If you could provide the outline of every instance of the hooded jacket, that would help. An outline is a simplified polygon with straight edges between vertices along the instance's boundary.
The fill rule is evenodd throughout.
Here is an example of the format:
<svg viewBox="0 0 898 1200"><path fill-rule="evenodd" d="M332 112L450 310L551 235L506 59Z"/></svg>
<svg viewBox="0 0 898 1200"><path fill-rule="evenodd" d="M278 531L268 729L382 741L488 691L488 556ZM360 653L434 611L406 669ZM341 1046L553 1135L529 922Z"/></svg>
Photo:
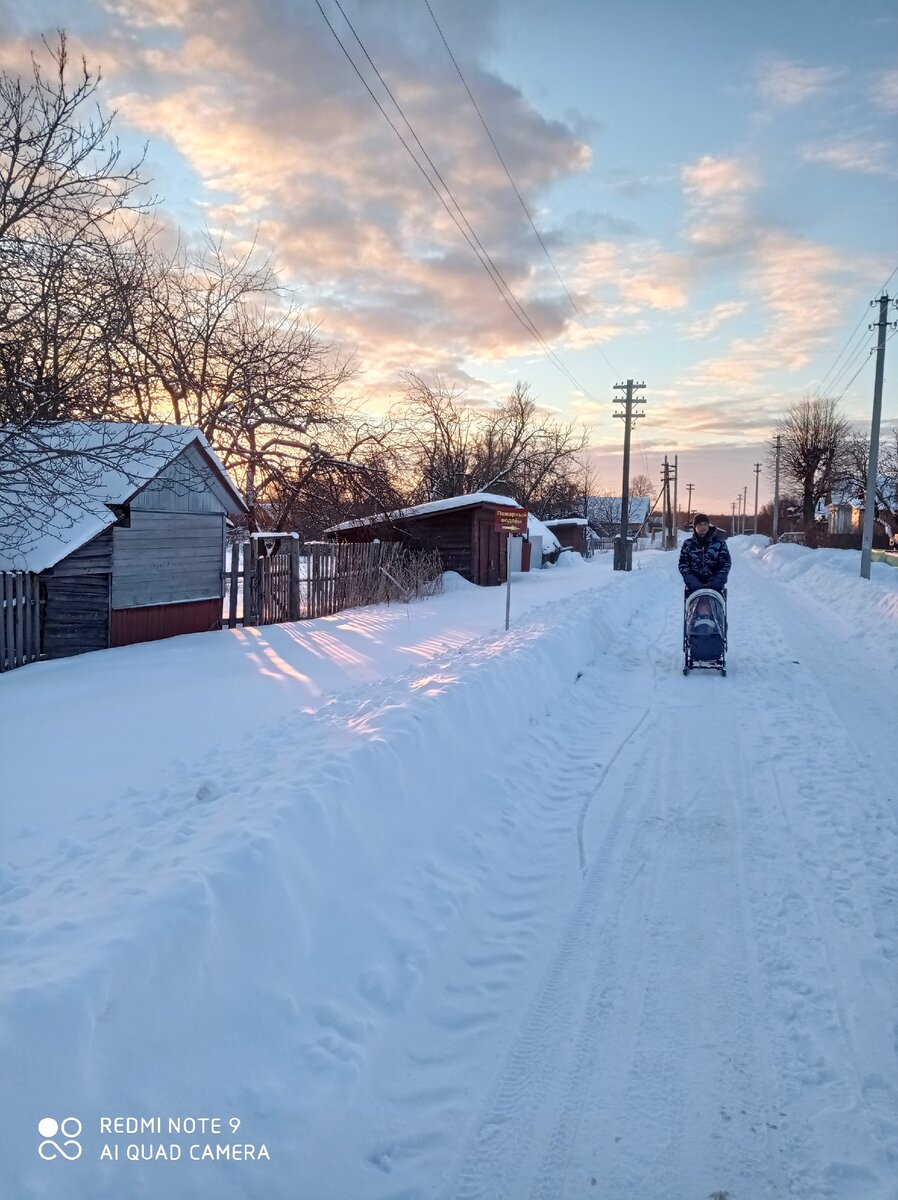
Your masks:
<svg viewBox="0 0 898 1200"><path fill-rule="evenodd" d="M726 541L716 527L711 525L704 537L699 538L694 532L682 545L679 558L678 568L687 588L691 592L706 586L720 592L725 585L731 566L731 559Z"/></svg>

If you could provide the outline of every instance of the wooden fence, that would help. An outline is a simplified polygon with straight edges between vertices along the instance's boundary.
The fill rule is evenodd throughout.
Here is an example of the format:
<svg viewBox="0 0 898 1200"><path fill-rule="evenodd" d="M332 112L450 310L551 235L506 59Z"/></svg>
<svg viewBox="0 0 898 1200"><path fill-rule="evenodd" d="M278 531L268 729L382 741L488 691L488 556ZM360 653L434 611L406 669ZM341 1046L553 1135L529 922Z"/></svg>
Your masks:
<svg viewBox="0 0 898 1200"><path fill-rule="evenodd" d="M0 672L7 671L35 661L41 657L41 611L40 582L38 576L28 572L0 572Z"/></svg>
<svg viewBox="0 0 898 1200"><path fill-rule="evenodd" d="M443 567L436 553L414 553L400 543L303 543L287 539L280 541L269 555L257 539L243 544L241 556L236 546L232 548L228 584L226 624L233 629L239 622L252 626L330 616L345 609L411 598L436 589ZM239 616L239 586L243 584L243 610Z"/></svg>

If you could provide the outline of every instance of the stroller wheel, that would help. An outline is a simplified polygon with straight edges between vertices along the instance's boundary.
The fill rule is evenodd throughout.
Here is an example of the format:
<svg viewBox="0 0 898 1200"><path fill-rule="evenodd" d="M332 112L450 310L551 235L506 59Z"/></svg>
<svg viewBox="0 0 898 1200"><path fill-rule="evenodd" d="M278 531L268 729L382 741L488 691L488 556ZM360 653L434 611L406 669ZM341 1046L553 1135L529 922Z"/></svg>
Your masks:
<svg viewBox="0 0 898 1200"><path fill-rule="evenodd" d="M725 667L721 669L721 675L725 677L727 673Z"/></svg>
<svg viewBox="0 0 898 1200"><path fill-rule="evenodd" d="M689 672L689 668L684 666L683 670L683 674L684 676L688 676Z"/></svg>

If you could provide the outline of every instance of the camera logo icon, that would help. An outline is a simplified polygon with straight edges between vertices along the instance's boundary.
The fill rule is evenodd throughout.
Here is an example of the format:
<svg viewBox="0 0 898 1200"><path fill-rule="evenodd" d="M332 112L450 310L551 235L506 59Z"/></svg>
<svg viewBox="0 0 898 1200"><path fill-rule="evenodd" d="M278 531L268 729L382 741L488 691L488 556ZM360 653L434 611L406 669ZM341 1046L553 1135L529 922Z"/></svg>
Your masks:
<svg viewBox="0 0 898 1200"><path fill-rule="evenodd" d="M46 1161L52 1161L58 1158L74 1161L80 1158L83 1149L79 1141L83 1125L77 1117L67 1117L59 1121L51 1117L44 1117L38 1123L37 1129L42 1139L38 1147L38 1155Z"/></svg>

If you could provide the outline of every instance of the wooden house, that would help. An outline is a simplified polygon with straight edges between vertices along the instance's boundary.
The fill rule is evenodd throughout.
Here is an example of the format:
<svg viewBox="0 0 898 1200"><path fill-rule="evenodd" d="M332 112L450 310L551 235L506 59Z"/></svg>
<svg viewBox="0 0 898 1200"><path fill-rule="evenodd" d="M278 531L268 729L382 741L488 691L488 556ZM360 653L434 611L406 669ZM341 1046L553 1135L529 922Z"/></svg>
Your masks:
<svg viewBox="0 0 898 1200"><path fill-rule="evenodd" d="M325 531L325 536L333 540L348 542L398 541L412 548L433 549L439 553L444 569L455 571L473 583L485 586L497 585L506 580L506 535L495 530L496 511L500 508L520 507L514 499L489 493L477 493L432 502L393 512L346 522Z"/></svg>
<svg viewBox="0 0 898 1200"><path fill-rule="evenodd" d="M6 514L18 521L19 531L5 537L0 570L29 572L40 588L42 657L56 658L104 648L220 628L224 587L224 556L227 516L247 512L245 503L203 435L194 428L113 423L62 423L41 429L42 444L66 447L54 469L55 502L23 490L13 497L18 507L11 508L9 495L2 497Z"/></svg>
<svg viewBox="0 0 898 1200"><path fill-rule="evenodd" d="M544 521L544 523L554 534L562 546L572 549L586 557L588 553L587 540L587 533L589 526L587 519L579 517L569 517Z"/></svg>

